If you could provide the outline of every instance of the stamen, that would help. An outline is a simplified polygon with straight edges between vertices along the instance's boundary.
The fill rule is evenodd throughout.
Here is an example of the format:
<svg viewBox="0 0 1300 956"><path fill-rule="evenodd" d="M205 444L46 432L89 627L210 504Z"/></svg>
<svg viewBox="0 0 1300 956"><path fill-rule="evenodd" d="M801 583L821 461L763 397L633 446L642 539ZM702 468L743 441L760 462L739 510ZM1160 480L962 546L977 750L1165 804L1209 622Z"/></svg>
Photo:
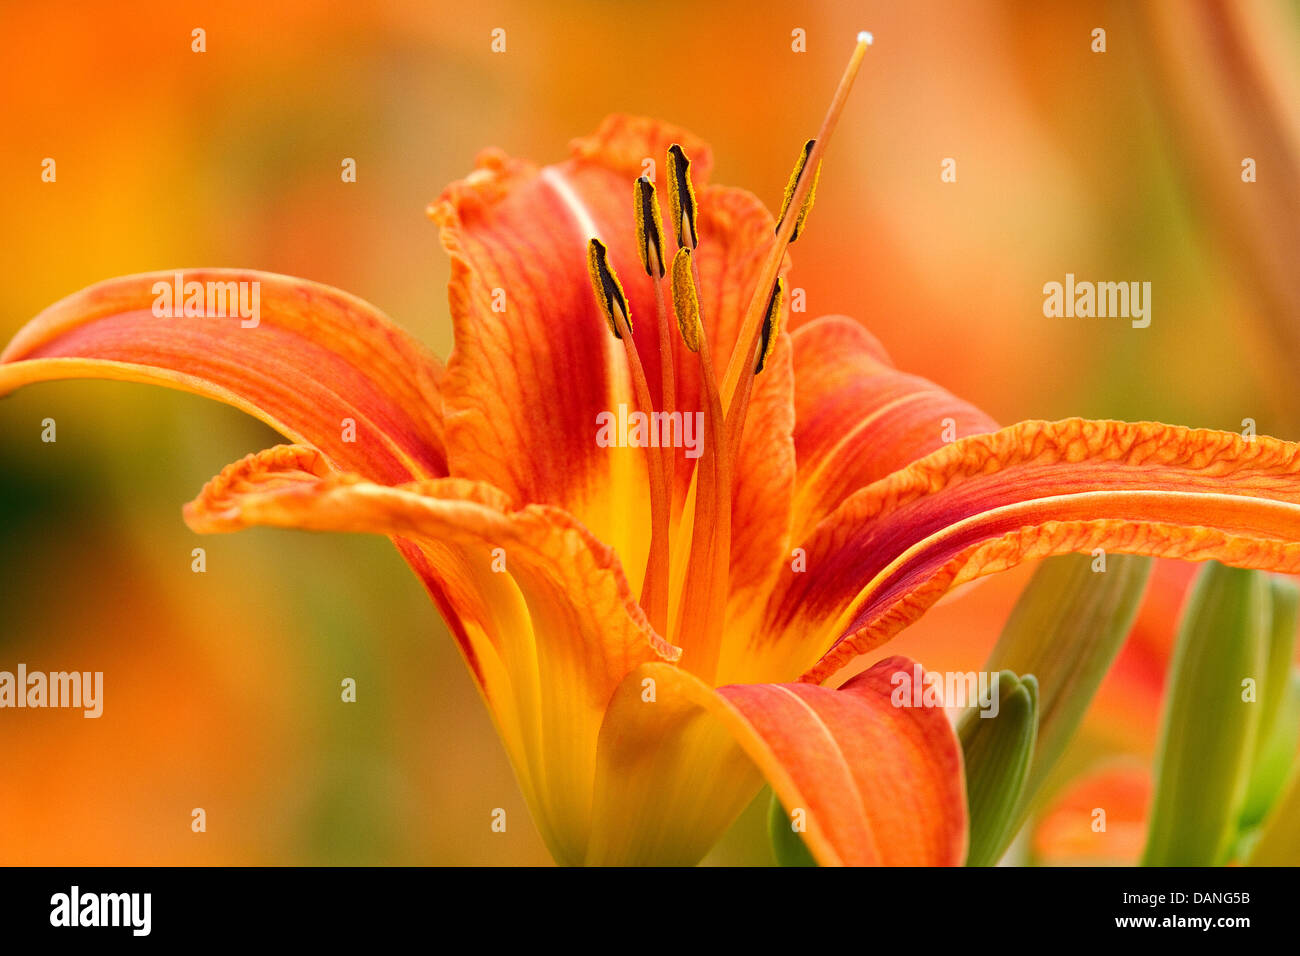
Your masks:
<svg viewBox="0 0 1300 956"><path fill-rule="evenodd" d="M795 191L808 164L809 157L815 147L815 140L808 140L804 146L799 159L796 163L786 187L776 230L778 234L790 208ZM816 188L820 173L820 160L812 175L812 182L800 207L793 231L788 242L794 243L799 237L815 200Z"/></svg>
<svg viewBox="0 0 1300 956"><path fill-rule="evenodd" d="M622 339L620 325L626 325L630 334L632 327L630 311L621 283L608 264L608 251L604 244L596 238L590 238L588 246L588 270L596 300L615 338Z"/></svg>
<svg viewBox="0 0 1300 956"><path fill-rule="evenodd" d="M643 267L653 283L656 303L656 314L661 380L661 403L665 421L672 422L675 410L675 354L671 335L668 327L663 291L660 281L666 272L662 235L662 222L654 184L645 176L641 176L634 183L634 211L639 254ZM670 517L672 512L672 496L676 487L677 456L674 447L661 447L659 453L662 458L670 501ZM669 522L671 535L672 529L671 516Z"/></svg>
<svg viewBox="0 0 1300 956"><path fill-rule="evenodd" d="M674 309L683 341L691 352L699 352L701 341L700 311L698 295L692 273L693 269L692 255L689 248L683 247L678 249L673 261L671 283Z"/></svg>
<svg viewBox="0 0 1300 956"><path fill-rule="evenodd" d="M727 454L730 461L738 461L749 404L757 374L761 372L774 351L779 337L781 309L784 297L785 279L778 278L767 307L762 328L762 342L754 374L743 378L733 406L736 427L727 429Z"/></svg>
<svg viewBox="0 0 1300 956"><path fill-rule="evenodd" d="M672 337L668 325L663 289L659 278L652 278L655 294L661 381L662 410L664 414L664 421L671 422L676 409L675 380L675 354ZM668 496L669 533L674 532L671 519L674 493L677 486L676 473L678 465L677 450L674 446L660 447L660 453L662 457ZM671 536L668 547L671 553Z"/></svg>
<svg viewBox="0 0 1300 956"><path fill-rule="evenodd" d="M785 282L783 278L778 278L769 301L762 328L762 335L760 352L755 370L755 374L761 373L775 348L780 328L780 315L783 299Z"/></svg>
<svg viewBox="0 0 1300 956"><path fill-rule="evenodd" d="M667 480L667 460L660 449L650 448L647 452L647 467L651 497L651 538L640 602L651 624L660 635L666 635L668 606L670 490ZM606 246L593 236L588 242L588 264L595 296L615 336L623 342L628 360L631 380L639 408L652 423L654 410L645 374L633 337L629 309L619 281L608 262Z"/></svg>
<svg viewBox="0 0 1300 956"><path fill-rule="evenodd" d="M696 232L697 206L690 174L690 161L679 144L673 144L668 148L667 161L669 181L669 202L678 246L693 248L698 245L698 236Z"/></svg>
<svg viewBox="0 0 1300 956"><path fill-rule="evenodd" d="M743 377L737 393L732 402L732 412L727 421L726 450L729 460L734 463L738 461L750 402L756 377L752 374Z"/></svg>
<svg viewBox="0 0 1300 956"><path fill-rule="evenodd" d="M653 278L662 278L665 274L665 266L662 251L662 223L653 183L645 176L640 176L634 184L634 203L638 252L647 275Z"/></svg>

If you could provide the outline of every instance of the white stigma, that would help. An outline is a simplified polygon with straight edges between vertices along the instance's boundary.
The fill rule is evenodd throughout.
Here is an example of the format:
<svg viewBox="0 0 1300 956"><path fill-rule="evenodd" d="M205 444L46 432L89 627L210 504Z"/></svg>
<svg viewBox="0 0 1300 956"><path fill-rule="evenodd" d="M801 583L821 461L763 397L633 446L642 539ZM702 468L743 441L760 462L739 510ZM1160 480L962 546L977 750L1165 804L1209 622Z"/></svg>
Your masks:
<svg viewBox="0 0 1300 956"><path fill-rule="evenodd" d="M861 31L857 36L857 42L861 44L872 45L874 41L873 34L869 31Z"/></svg>

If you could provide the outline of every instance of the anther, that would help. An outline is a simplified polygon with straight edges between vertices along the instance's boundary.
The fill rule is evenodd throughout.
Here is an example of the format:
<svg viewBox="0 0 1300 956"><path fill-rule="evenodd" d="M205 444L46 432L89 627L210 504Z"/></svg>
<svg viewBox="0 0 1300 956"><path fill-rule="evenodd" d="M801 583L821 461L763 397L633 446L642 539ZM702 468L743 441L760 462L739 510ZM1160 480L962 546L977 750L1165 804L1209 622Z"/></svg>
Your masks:
<svg viewBox="0 0 1300 956"><path fill-rule="evenodd" d="M784 221L799 183L804 174L811 154L815 146L816 140L808 140L805 144L785 189L781 210L776 227L776 232L780 232L781 225ZM794 242L800 235L815 199L815 195L821 164L819 159L816 169L811 172L811 184L802 203L789 241Z"/></svg>
<svg viewBox="0 0 1300 956"><path fill-rule="evenodd" d="M679 144L673 144L668 148L667 161L669 184L669 204L678 246L693 248L699 244L696 230L697 208L696 199L690 174L690 161Z"/></svg>
<svg viewBox="0 0 1300 956"><path fill-rule="evenodd" d="M769 301L762 326L761 343L755 374L762 372L775 348L780 329L780 313L782 306L785 282L784 278L778 278L774 286Z"/></svg>
<svg viewBox="0 0 1300 956"><path fill-rule="evenodd" d="M643 266L648 276L661 279L665 274L665 266L662 250L662 221L653 183L645 176L640 176L634 184L634 203L638 252Z"/></svg>
<svg viewBox="0 0 1300 956"><path fill-rule="evenodd" d="M607 258L608 254L605 246L599 239L591 238L588 244L588 270L596 300L614 336L621 340L618 319L622 319L630 332L633 328L630 311L623 289Z"/></svg>
<svg viewBox="0 0 1300 956"><path fill-rule="evenodd" d="M701 325L698 295L693 276L692 253L688 247L680 247L674 257L672 265L672 292L674 309L682 338L690 352L698 352L700 348Z"/></svg>

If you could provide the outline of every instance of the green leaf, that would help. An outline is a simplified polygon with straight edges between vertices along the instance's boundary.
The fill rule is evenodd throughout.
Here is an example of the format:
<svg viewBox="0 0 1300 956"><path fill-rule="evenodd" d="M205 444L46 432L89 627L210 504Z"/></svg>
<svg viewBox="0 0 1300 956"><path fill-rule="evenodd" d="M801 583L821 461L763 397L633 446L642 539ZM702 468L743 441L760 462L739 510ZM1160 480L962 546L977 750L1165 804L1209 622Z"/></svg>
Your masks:
<svg viewBox="0 0 1300 956"><path fill-rule="evenodd" d="M1046 778L1077 729L1092 698L1128 634L1141 602L1152 567L1151 558L1128 555L1078 555L1050 558L1040 565L1017 603L985 668L990 671L1008 670L1037 676L1039 694L1037 732L1034 753L1021 801L1011 824L1012 835L1023 825Z"/></svg>
<svg viewBox="0 0 1300 956"><path fill-rule="evenodd" d="M816 867L817 863L794 827L794 821L781 805L774 793L769 804L769 833L776 862L779 866L802 867Z"/></svg>
<svg viewBox="0 0 1300 956"><path fill-rule="evenodd" d="M1169 677L1155 777L1155 787L1143 864L1149 866L1190 866L1226 864L1237 838L1237 824L1244 806L1263 708L1257 698L1259 685L1265 682L1270 636L1270 587L1265 574L1209 562L1198 578L1184 613ZM1253 699L1247 681L1255 685Z"/></svg>
<svg viewBox="0 0 1300 956"><path fill-rule="evenodd" d="M959 722L957 732L963 746L970 826L967 866L991 866L998 862L1014 835L1013 822L1024 791L1034 750L1038 721L1038 684L1033 674L1020 678L1008 669L997 674L998 709L984 712L978 707L969 707Z"/></svg>
<svg viewBox="0 0 1300 956"><path fill-rule="evenodd" d="M1293 677L1293 663L1296 643L1297 619L1300 614L1300 590L1292 580L1270 576L1271 615L1266 672L1259 686L1260 723L1250 780L1239 826L1245 832L1261 823L1284 784L1300 739L1300 685Z"/></svg>

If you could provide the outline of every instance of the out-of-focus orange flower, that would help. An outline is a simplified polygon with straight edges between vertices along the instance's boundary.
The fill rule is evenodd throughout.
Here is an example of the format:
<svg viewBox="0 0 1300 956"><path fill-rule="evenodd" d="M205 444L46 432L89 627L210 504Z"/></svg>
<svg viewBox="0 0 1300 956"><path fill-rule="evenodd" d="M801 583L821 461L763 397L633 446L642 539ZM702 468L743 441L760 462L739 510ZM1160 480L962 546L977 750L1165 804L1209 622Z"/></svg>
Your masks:
<svg viewBox="0 0 1300 956"><path fill-rule="evenodd" d="M1136 761L1116 761L1085 776L1070 785L1038 823L1033 834L1032 851L1037 862L1052 865L1133 865L1139 860L1146 838L1146 812L1150 803L1152 786L1150 770Z"/></svg>

